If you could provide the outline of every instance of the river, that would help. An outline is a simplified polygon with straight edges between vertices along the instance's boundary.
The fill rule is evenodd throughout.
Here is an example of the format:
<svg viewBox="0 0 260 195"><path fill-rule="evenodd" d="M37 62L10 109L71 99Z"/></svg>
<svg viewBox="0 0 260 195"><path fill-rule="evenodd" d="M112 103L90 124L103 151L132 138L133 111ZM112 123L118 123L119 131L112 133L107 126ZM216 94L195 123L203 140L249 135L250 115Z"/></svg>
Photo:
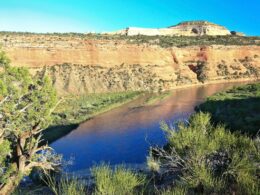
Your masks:
<svg viewBox="0 0 260 195"><path fill-rule="evenodd" d="M134 101L95 117L83 123L76 129L69 134L63 137L51 144L55 151L63 155L64 159L68 159L73 158L73 164L66 169L69 171L77 171L87 169L92 166L102 162L109 163L112 165L124 163L131 164L140 164L145 162L151 145L162 145L166 142L164 134L160 129L160 121L164 120L168 123L180 120L186 120L194 111L194 107L204 101L209 96L215 93L242 83L224 83L220 84L212 84L181 89L172 90L171 95L161 101L149 106L142 106L145 98L144 96Z"/></svg>

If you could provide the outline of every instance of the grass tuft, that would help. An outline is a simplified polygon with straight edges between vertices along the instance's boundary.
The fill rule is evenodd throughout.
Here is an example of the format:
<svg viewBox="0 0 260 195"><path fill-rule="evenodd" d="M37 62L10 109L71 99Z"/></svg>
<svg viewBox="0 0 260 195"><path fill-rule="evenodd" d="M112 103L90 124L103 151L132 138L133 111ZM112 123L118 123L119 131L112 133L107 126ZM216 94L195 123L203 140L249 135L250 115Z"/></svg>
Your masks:
<svg viewBox="0 0 260 195"><path fill-rule="evenodd" d="M95 188L95 193L93 194L102 195L114 195L118 194L127 195L135 194L136 191L138 187L140 187L144 184L145 180L144 176L141 175L131 171L127 169L123 166L117 166L113 171L110 166L106 165L103 164L103 165L92 168L92 174L94 178L96 187Z"/></svg>

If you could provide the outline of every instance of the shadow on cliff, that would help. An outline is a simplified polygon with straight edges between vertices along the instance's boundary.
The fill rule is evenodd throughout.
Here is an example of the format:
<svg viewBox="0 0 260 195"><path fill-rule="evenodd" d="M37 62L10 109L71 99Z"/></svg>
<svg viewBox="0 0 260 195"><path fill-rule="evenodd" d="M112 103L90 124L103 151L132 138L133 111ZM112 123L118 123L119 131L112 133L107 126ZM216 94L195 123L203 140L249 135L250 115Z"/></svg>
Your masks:
<svg viewBox="0 0 260 195"><path fill-rule="evenodd" d="M216 124L220 123L223 124L233 132L235 131L251 136L256 136L260 129L260 97L252 97L248 98L237 99L227 100L208 100L195 108L196 111L209 112L212 116L212 122Z"/></svg>

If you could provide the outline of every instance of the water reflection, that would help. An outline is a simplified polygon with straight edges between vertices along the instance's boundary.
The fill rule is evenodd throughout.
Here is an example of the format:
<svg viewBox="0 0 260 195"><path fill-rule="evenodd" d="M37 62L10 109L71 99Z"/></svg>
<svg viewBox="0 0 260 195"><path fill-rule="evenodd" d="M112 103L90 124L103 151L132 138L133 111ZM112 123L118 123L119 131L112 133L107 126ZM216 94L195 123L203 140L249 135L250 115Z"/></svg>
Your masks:
<svg viewBox="0 0 260 195"><path fill-rule="evenodd" d="M141 163L145 162L149 147L150 144L154 144L161 145L165 143L164 133L159 129L159 122L163 120L168 121L174 121L182 119L187 119L190 114L194 112L194 107L205 100L205 98L217 92L228 88L235 85L239 85L239 83L230 83L226 84L214 84L190 88L174 90L170 96L155 105L142 107L145 97L142 97L128 104L98 116L82 124L75 130L69 134L53 143L52 146L57 152L63 154L64 158L68 160L71 156L75 158L75 162L69 169L70 171L74 171L88 168L95 163L108 162L111 164L128 163Z"/></svg>

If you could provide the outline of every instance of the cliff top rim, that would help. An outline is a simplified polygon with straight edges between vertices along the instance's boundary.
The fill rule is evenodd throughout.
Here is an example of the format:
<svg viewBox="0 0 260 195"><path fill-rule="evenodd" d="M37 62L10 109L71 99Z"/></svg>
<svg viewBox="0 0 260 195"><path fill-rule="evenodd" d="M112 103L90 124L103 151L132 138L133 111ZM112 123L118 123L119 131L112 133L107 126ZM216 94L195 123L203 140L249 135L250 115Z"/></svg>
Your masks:
<svg viewBox="0 0 260 195"><path fill-rule="evenodd" d="M210 22L206 20L193 20L189 21L184 21L179 23L175 25L170 26L169 28L175 27L178 26L195 25L206 25L215 26L224 27L224 26L211 22Z"/></svg>

